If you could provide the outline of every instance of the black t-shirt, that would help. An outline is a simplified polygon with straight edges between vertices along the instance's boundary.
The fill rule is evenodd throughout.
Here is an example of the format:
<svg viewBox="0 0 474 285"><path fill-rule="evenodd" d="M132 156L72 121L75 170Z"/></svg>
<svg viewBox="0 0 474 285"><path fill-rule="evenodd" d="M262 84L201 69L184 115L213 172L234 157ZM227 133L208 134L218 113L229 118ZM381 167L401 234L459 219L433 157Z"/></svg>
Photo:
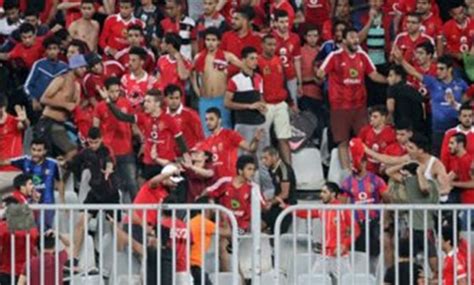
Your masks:
<svg viewBox="0 0 474 285"><path fill-rule="evenodd" d="M397 284L410 284L410 263L409 261L405 261L403 262L399 262L399 269L398 273L399 279L398 278L399 283ZM395 266L391 266L393 267L388 268L384 278L384 282L387 284L391 284L395 285L396 284L395 271ZM422 267L414 263L413 264L413 281L416 285L417 280L419 277L423 269Z"/></svg>
<svg viewBox="0 0 474 285"><path fill-rule="evenodd" d="M413 129L419 131L424 131L425 125L424 118L423 105L423 97L417 90L403 82L397 84L388 88L387 95L387 99L395 99L394 121L396 126L403 119L411 122Z"/></svg>
<svg viewBox="0 0 474 285"><path fill-rule="evenodd" d="M273 183L275 187L275 197L281 193L281 182L289 182L290 186L288 199L285 200L285 203L292 205L296 204L296 180L295 176L294 171L291 166L280 160L280 164L274 169L269 172L272 178Z"/></svg>

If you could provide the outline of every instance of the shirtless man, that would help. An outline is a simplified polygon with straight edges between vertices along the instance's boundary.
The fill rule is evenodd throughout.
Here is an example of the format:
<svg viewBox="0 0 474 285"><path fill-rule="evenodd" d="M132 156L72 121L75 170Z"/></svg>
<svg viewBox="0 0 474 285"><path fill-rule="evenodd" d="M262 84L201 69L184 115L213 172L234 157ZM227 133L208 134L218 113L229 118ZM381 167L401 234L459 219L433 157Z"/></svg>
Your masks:
<svg viewBox="0 0 474 285"><path fill-rule="evenodd" d="M43 110L42 116L36 126L33 136L45 139L50 142L50 147L49 151L54 155L62 155L67 162L77 153L76 144L69 139L64 123L70 118L71 114L80 103L80 93L81 87L79 80L85 75L87 63L83 55L75 55L69 59L69 67L70 71L54 79L47 88L41 98L40 102L45 106Z"/></svg>
<svg viewBox="0 0 474 285"><path fill-rule="evenodd" d="M88 44L89 50L93 52L97 51L97 47L100 27L98 22L92 19L95 12L95 8L94 6L95 0L82 0L80 7L82 17L76 21L72 22L68 30L71 36L75 39L82 40Z"/></svg>
<svg viewBox="0 0 474 285"><path fill-rule="evenodd" d="M195 61L195 67L192 79L193 88L196 94L200 97L199 102L199 112L202 124L205 122L205 114L206 110L212 107L216 107L221 111L223 128L231 128L230 111L224 107L224 97L227 87L227 68L229 63L239 68L243 68L241 61L232 53L224 51L219 48L220 40L220 34L218 29L214 27L209 27L204 33L205 49L196 56ZM206 127L203 125L207 137L210 134Z"/></svg>

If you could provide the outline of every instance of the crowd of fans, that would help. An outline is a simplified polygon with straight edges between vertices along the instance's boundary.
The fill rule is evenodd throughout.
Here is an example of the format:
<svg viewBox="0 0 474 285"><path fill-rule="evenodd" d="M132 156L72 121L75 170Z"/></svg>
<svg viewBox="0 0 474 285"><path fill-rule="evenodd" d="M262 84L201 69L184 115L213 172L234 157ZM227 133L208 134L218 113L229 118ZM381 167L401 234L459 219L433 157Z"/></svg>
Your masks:
<svg viewBox="0 0 474 285"><path fill-rule="evenodd" d="M318 130L328 128L325 138L336 149L341 168L341 180L325 183L320 199L327 204L361 204L402 203L407 204L474 203L474 131L473 127L474 65L474 1L394 0L180 0L154 1L150 0L3 0L0 21L0 188L4 208L10 205L65 203L65 183L72 180L75 192L89 189L83 204L218 203L234 212L241 235L250 232L252 192L261 195L262 231L273 234L276 218L287 206L296 204L296 176L292 166L293 119L307 112L317 118ZM468 259L465 241L457 232L469 228L474 212L460 211L459 217L438 217L430 212L426 228L423 213L414 213L412 228L415 236L410 241L407 227L394 232L394 223L403 223L388 215L380 225L380 211L345 213L298 212L299 217L341 220L340 232L329 224L325 229L327 254L346 258L351 248L368 253L375 259L383 249L387 268L385 284L395 284L394 256L394 235L400 235L400 284L407 284L410 257L406 250L412 242L416 253L428 252L431 274L427 278L434 283L440 273L445 284L472 284L467 278ZM35 238L45 234L45 252L54 252L54 238L57 234L70 251L61 253L61 262L71 257L72 269L77 271L86 222L97 215L98 211L82 212L70 239L54 232L54 211L47 210L42 220L35 219L47 232L39 234L37 228L17 230L15 251L24 253L25 244L19 241L28 233ZM186 231L186 225L180 220L173 221L167 212L160 226L154 211L135 211L131 217L118 217L107 211L109 222L117 227L122 245L130 242L121 226L132 222L134 238L158 226ZM0 284L10 284L12 278L25 285L24 257L11 264L11 230L19 225L4 217L0 224ZM201 231L205 228L206 248L218 226L223 246L221 268L228 271L229 227L224 218L216 225L216 214L211 211L190 220L193 236L200 242ZM184 272L189 254L195 284L201 284L202 248L196 245L189 253L178 247L177 272ZM282 222L282 232L286 232L292 223L291 215ZM164 239L187 239L187 234L167 234ZM33 276L39 275L39 259L31 262ZM442 238L443 257L437 251L436 235ZM436 219L444 219L442 232L436 233ZM381 229L385 231L386 247L380 248ZM443 273L438 272L438 257L444 259ZM148 274L148 284L156 284L156 274ZM417 266L415 280L425 278ZM134 245L134 253L144 255L143 249ZM309 142L321 133L307 134ZM424 236L428 231L429 238L426 250ZM158 249L148 246L149 256ZM344 270L351 270L344 259ZM131 243L142 243L139 237ZM457 269L454 275L453 255ZM148 227L141 229L144 220Z"/></svg>

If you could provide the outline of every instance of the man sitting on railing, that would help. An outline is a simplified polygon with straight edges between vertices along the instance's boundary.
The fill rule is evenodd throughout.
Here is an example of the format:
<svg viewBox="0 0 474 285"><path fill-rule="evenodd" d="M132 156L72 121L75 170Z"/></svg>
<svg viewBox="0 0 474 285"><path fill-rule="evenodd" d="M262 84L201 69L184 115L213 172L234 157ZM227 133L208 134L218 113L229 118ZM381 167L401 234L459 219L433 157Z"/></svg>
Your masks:
<svg viewBox="0 0 474 285"><path fill-rule="evenodd" d="M349 259L349 253L354 242L358 238L360 233L360 229L358 224L355 220L350 210L301 210L296 213L298 217L306 219L310 218L320 218L324 226L325 240L325 244L322 252L324 259L318 259L316 263L313 267L313 272L323 272L325 268L328 273L338 276L352 271ZM327 181L321 190L321 199L323 203L337 206L343 203L337 198L341 192L337 184ZM283 209L287 205L281 205ZM340 268L338 265L340 261Z"/></svg>

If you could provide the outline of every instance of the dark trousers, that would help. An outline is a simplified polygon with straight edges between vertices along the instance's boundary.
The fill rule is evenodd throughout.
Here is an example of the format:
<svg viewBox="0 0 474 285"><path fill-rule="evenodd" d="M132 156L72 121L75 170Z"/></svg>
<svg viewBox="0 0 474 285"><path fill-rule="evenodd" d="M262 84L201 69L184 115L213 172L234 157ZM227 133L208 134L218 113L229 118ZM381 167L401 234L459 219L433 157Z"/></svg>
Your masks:
<svg viewBox="0 0 474 285"><path fill-rule="evenodd" d="M195 285L212 285L212 284L207 273L204 273L204 279L201 279L202 275L202 268L198 266L191 266L191 273L193 277Z"/></svg>
<svg viewBox="0 0 474 285"><path fill-rule="evenodd" d="M379 256L380 250L380 224L378 219L375 219L368 222L367 224L369 228L368 234L369 242L368 240L369 250L366 249L366 221L359 222L360 232L359 236L355 242L355 251L367 252L370 256L375 257Z"/></svg>
<svg viewBox="0 0 474 285"><path fill-rule="evenodd" d="M11 285L12 278L10 274L0 273L0 285ZM19 279L16 275L14 278L14 284L17 284Z"/></svg>

